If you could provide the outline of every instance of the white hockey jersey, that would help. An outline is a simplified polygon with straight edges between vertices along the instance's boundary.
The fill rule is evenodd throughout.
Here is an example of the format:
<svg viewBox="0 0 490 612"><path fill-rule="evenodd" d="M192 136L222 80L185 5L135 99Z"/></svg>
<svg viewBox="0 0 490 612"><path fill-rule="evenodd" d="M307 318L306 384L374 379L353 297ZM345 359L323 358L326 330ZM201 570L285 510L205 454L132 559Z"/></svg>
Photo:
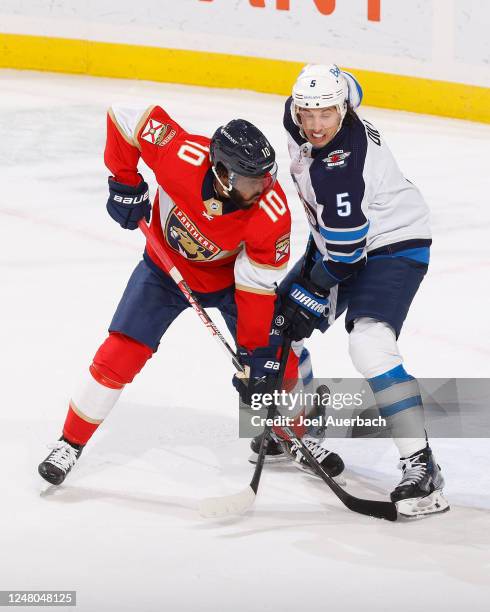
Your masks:
<svg viewBox="0 0 490 612"><path fill-rule="evenodd" d="M347 278L365 264L367 255L389 245L402 248L427 247L431 241L428 207L418 188L403 176L391 152L375 127L369 121L347 117L341 129L331 142L321 149L313 149L292 119L291 110L292 98L286 102L284 126L288 134L288 143L291 160L291 174L304 207L318 251L323 257L323 266L332 278L331 286Z"/></svg>

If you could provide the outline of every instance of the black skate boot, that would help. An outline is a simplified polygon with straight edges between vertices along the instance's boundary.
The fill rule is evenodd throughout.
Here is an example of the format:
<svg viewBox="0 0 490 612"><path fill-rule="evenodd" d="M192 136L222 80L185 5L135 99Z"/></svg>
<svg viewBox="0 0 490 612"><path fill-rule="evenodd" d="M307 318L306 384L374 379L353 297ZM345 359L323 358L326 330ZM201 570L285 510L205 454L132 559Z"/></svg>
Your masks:
<svg viewBox="0 0 490 612"><path fill-rule="evenodd" d="M275 463L285 461L287 457L280 443L274 439L269 437L266 443L266 454L264 463ZM251 456L249 458L249 462L255 464L257 461L263 434L262 434L252 439L250 445L252 452Z"/></svg>
<svg viewBox="0 0 490 612"><path fill-rule="evenodd" d="M287 460L293 461L295 466L313 476L317 476L306 461L303 456L300 449L292 442L278 439L273 433L272 437L268 439L266 450L265 463L278 463ZM344 469L344 465L343 461L339 455L322 447L318 442L310 439L303 439L303 441L313 455L331 477L335 479L342 487L346 484L341 474ZM255 464L257 461L262 435L252 438L250 446L253 453L249 458L249 462Z"/></svg>
<svg viewBox="0 0 490 612"><path fill-rule="evenodd" d="M79 458L83 450L84 446L74 444L61 437L58 441L48 446L53 449L43 462L38 467L38 472L44 479L52 484L57 485L62 484L68 474Z"/></svg>
<svg viewBox="0 0 490 612"><path fill-rule="evenodd" d="M444 483L440 467L436 462L429 446L428 445L423 449L414 453L407 458L401 458L399 466L402 470L403 476L401 481L391 494L391 500L396 504L399 515L407 517L415 517L444 512L450 509L448 502L443 496L442 491Z"/></svg>
<svg viewBox="0 0 490 612"><path fill-rule="evenodd" d="M344 479L341 475L344 470L344 463L339 455L325 448L317 441L307 438L303 438L302 441L313 456L329 476L336 479L337 483L343 486L346 484ZM300 446L293 442L289 441L282 441L281 443L285 451L294 462L295 466L311 475L318 477L307 462L303 455Z"/></svg>
<svg viewBox="0 0 490 612"><path fill-rule="evenodd" d="M330 394L329 388L323 384L316 388L315 398L313 402L313 411L307 416L320 424L308 427L307 431L307 435L311 437L320 438L324 437L326 428L324 423L326 408L322 405L318 399ZM272 434L267 443L267 447L265 459L265 463L277 463L289 459L278 439ZM250 447L253 453L249 458L249 462L255 464L257 460L262 438L262 434L251 439Z"/></svg>

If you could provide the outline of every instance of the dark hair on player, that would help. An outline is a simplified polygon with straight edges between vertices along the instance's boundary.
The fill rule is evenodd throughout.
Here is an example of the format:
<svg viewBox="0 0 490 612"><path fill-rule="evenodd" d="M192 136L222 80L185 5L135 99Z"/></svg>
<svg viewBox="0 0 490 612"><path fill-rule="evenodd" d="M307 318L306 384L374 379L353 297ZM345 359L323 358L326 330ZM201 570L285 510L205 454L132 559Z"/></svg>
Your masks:
<svg viewBox="0 0 490 612"><path fill-rule="evenodd" d="M343 122L344 125L348 125L349 126L354 124L356 120L360 119L359 118L357 114L349 102L347 102L347 109Z"/></svg>

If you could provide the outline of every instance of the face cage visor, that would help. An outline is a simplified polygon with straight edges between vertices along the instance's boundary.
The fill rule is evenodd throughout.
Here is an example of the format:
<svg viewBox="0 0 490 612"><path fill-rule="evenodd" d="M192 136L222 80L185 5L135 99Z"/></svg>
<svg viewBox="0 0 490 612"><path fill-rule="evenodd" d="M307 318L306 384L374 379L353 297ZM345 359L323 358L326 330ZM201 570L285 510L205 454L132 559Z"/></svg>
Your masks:
<svg viewBox="0 0 490 612"><path fill-rule="evenodd" d="M253 195L257 201L260 198L275 186L277 178L278 165L274 162L271 170L264 175L260 176L247 176L232 172L229 174L229 182L230 186L227 191L234 189L242 195L246 199L250 199Z"/></svg>

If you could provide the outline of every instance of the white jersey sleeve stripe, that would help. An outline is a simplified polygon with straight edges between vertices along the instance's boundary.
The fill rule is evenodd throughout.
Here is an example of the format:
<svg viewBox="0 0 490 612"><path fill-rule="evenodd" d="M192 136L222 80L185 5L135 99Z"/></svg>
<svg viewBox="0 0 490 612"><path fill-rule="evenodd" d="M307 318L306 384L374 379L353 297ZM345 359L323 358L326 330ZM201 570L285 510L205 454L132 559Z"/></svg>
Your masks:
<svg viewBox="0 0 490 612"><path fill-rule="evenodd" d="M143 117L147 115L155 107L141 106L133 106L135 107L114 105L109 109L109 113L115 124L125 139L134 146L138 146L136 139L136 135L137 129Z"/></svg>
<svg viewBox="0 0 490 612"><path fill-rule="evenodd" d="M248 290L260 293L266 292L271 294L275 293L276 288L283 276L285 269L283 265L279 268L259 267L251 261L247 254L244 248L236 259L234 269L235 283L238 288L248 288Z"/></svg>

